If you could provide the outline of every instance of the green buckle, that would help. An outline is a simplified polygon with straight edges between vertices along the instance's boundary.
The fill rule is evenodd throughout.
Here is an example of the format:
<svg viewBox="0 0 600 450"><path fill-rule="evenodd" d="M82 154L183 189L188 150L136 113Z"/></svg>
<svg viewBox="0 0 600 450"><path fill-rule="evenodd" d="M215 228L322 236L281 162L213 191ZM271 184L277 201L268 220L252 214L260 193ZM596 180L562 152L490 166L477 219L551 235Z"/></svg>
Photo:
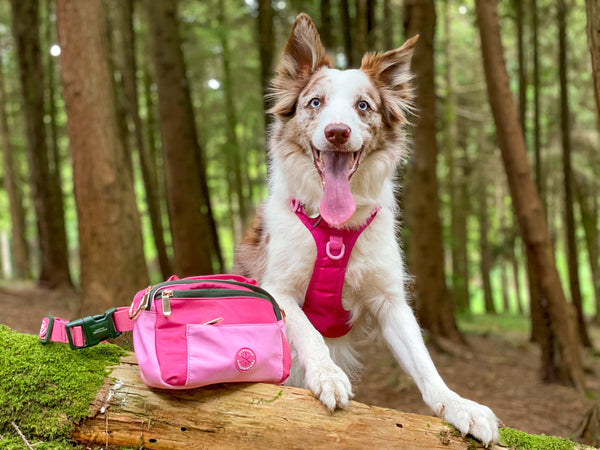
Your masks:
<svg viewBox="0 0 600 450"><path fill-rule="evenodd" d="M109 309L103 314L85 317L68 322L65 326L65 330L68 338L69 344L72 349L79 349L94 346L108 338L114 338L122 334L115 329L113 314L117 309L114 307ZM81 326L82 331L84 338L84 344L81 346L74 345L71 333L71 328Z"/></svg>

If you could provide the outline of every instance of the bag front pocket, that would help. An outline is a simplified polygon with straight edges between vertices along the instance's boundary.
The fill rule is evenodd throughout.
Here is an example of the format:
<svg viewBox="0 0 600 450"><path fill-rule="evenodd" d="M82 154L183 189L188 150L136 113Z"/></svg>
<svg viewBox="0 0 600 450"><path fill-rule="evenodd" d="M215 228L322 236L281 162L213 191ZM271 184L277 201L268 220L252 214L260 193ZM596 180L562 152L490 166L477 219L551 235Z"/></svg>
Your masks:
<svg viewBox="0 0 600 450"><path fill-rule="evenodd" d="M187 325L187 375L185 385L191 388L217 383L228 382L250 382L257 381L278 383L282 381L284 370L283 353L283 343L279 325L275 322L265 324L215 325Z"/></svg>

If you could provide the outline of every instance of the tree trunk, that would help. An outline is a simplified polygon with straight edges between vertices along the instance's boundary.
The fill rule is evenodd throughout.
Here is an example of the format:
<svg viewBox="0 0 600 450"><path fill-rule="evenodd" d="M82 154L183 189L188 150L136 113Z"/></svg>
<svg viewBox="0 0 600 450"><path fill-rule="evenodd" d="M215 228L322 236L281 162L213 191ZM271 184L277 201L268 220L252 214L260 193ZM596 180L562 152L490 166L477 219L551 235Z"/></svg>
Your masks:
<svg viewBox="0 0 600 450"><path fill-rule="evenodd" d="M125 104L128 116L132 123L134 134L146 196L147 207L155 245L157 252L157 257L161 273L164 279L171 275L172 271L165 244L164 231L156 170L152 169L153 162L152 157L144 142L142 122L139 112L139 103L136 78L137 66L135 55L135 36L133 28L133 0L125 0L118 5L117 10L118 27L121 32L122 48L122 81L125 98Z"/></svg>
<svg viewBox="0 0 600 450"><path fill-rule="evenodd" d="M347 61L347 67L350 68L355 67L358 61L355 60L354 53L354 37L355 35L352 28L352 22L350 10L349 0L340 0L340 7L342 30L344 41L344 50Z"/></svg>
<svg viewBox="0 0 600 450"><path fill-rule="evenodd" d="M38 2L34 0L11 0L13 18L12 23L14 39L16 43L27 135L27 147L37 224L41 258L40 267L39 282L50 287L71 286L71 281L68 263L68 253L62 202L62 192L56 177L51 169L44 122L44 80L40 47Z"/></svg>
<svg viewBox="0 0 600 450"><path fill-rule="evenodd" d="M540 113L540 80L539 57L538 23L537 0L531 0L531 5L530 12L531 18L533 58L533 94L534 106L533 117L534 137L533 141L534 151L535 182L545 211L547 210L545 203L545 192L541 155L541 136Z"/></svg>
<svg viewBox="0 0 600 450"><path fill-rule="evenodd" d="M271 107L271 103L267 95L271 80L274 75L273 59L274 55L274 19L273 21L274 12L272 7L271 0L257 0L258 5L257 30L259 49L263 106L264 112L265 142L269 126L272 121L271 115L266 113Z"/></svg>
<svg viewBox="0 0 600 450"><path fill-rule="evenodd" d="M410 239L409 267L415 278L416 303L421 326L427 329L435 336L442 336L461 343L462 338L456 324L453 312L451 296L446 284L439 209L438 186L436 172L437 150L435 122L435 99L433 46L435 26L435 9L433 1L419 1L407 0L405 6L406 36L420 35L412 62L412 70L415 74L416 102L420 113L414 130L414 147L419 150L414 152L410 170L410 183L407 187L407 216Z"/></svg>
<svg viewBox="0 0 600 450"><path fill-rule="evenodd" d="M89 418L75 426L72 436L78 443L88 446L117 446L159 449L183 449L196 448L229 449L233 448L256 449L297 447L314 449L347 448L368 448L461 449L471 448L472 442L463 438L439 418L405 413L352 401L348 409L331 413L305 389L256 383L207 386L201 389L182 391L151 390L143 385L134 355L125 358L110 374L113 381L107 380L92 404Z"/></svg>
<svg viewBox="0 0 600 450"><path fill-rule="evenodd" d="M126 168L126 157L116 121L112 75L109 67L106 23L102 0L91 0L84 2L57 0L57 24L62 51L60 59L73 171L73 179L78 218L81 267L82 303L79 315L97 312L127 301L127 297L149 283L144 257L140 221L133 189L133 182Z"/></svg>
<svg viewBox="0 0 600 450"><path fill-rule="evenodd" d="M174 250L174 269L178 275L183 276L213 273L220 261L220 253L208 190L205 165L199 145L187 76L178 33L176 6L177 2L169 0L147 1L150 34L153 38L153 50L159 100L159 109L167 190L167 197Z"/></svg>
<svg viewBox="0 0 600 450"><path fill-rule="evenodd" d="M335 51L335 44L332 33L333 29L333 21L331 13L331 0L321 0L320 5L320 26L319 28L321 41L323 45L328 51L333 52Z"/></svg>
<svg viewBox="0 0 600 450"><path fill-rule="evenodd" d="M600 324L600 280L599 251L598 230L596 225L598 218L598 202L597 198L592 192L586 191L585 184L581 181L575 181L574 188L583 226L588 254L591 273L591 278L595 301L596 313L594 319L595 324Z"/></svg>
<svg viewBox="0 0 600 450"><path fill-rule="evenodd" d="M11 249L13 253L14 273L15 278L20 279L26 278L30 276L30 266L29 251L25 235L25 212L23 206L23 195L19 185L18 175L19 173L13 158L14 154L14 148L10 139L10 131L7 115L7 100L2 63L2 56L0 53L0 139L2 151L3 184L8 197L9 208L11 224Z"/></svg>
<svg viewBox="0 0 600 450"><path fill-rule="evenodd" d="M592 64L592 75L594 87L594 93L595 97L598 123L598 127L600 130L600 0L586 0L587 20L587 27L588 43L590 51Z"/></svg>
<svg viewBox="0 0 600 450"><path fill-rule="evenodd" d="M395 47L394 32L394 26L395 22L394 13L394 9L392 5L392 0L383 0L383 11L382 30L383 36L382 43L385 50L393 49Z"/></svg>
<svg viewBox="0 0 600 450"><path fill-rule="evenodd" d="M567 381L572 382L579 390L584 390L584 379L579 342L574 323L570 319L569 309L555 264L551 241L541 202L532 179L523 135L519 125L518 112L510 91L500 36L500 22L498 17L496 0L476 0L476 11L481 40L483 62L489 99L497 130L498 140L514 206L519 222L523 239L534 262L541 293L548 303L548 310L553 332L556 336L560 353L560 359Z"/></svg>
<svg viewBox="0 0 600 450"><path fill-rule="evenodd" d="M354 55L353 56L353 61L361 61L362 56L368 49L368 4L369 0L355 0L356 12L354 19L353 46Z"/></svg>
<svg viewBox="0 0 600 450"><path fill-rule="evenodd" d="M453 71L452 41L451 30L451 4L450 0L444 0L444 48L446 95L444 103L444 122L445 126L444 141L444 152L447 160L448 172L448 184L451 227L452 294L456 310L462 313L468 313L470 308L468 260L467 255L467 236L466 229L467 207L464 201L463 195L464 176L458 175L459 168L456 157L457 149L457 133L456 100Z"/></svg>
<svg viewBox="0 0 600 450"><path fill-rule="evenodd" d="M568 91L567 68L566 16L568 12L565 5L564 0L558 0L557 7L557 12L559 35L559 52L560 108L561 137L563 153L563 178L566 244L567 261L569 277L571 298L572 303L576 309L579 335L582 342L586 347L591 347L591 342L587 332L583 311L579 275L579 270L574 211L573 182L572 176L570 127Z"/></svg>
<svg viewBox="0 0 600 450"><path fill-rule="evenodd" d="M229 181L228 189L233 189L237 202L237 208L238 226L234 226L234 241L238 242L248 222L249 214L247 204L247 197L242 174L242 164L241 149L236 130L238 123L236 108L234 102L235 95L233 74L231 68L232 59L229 46L228 31L228 25L226 19L225 4L224 0L219 0L218 12L219 30L219 37L222 50L221 59L223 71L223 87L225 99L226 133L225 151ZM235 223L235 217L230 218Z"/></svg>
<svg viewBox="0 0 600 450"><path fill-rule="evenodd" d="M487 314L497 314L495 307L490 275L492 266L491 253L488 237L488 231L489 223L488 219L487 180L483 179L479 188L479 237L480 259L480 273L482 281L484 298L484 306ZM483 130L480 130L480 134L483 134Z"/></svg>

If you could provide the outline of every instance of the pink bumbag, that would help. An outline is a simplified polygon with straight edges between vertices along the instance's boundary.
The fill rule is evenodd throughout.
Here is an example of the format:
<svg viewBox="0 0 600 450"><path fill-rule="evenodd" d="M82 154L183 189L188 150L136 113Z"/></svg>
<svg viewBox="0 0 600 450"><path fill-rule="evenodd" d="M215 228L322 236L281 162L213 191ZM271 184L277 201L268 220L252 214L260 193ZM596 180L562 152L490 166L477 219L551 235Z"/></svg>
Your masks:
<svg viewBox="0 0 600 450"><path fill-rule="evenodd" d="M285 334L284 315L271 295L257 286L255 281L235 275L213 275L180 279L175 276L166 281L139 291L135 296L130 308L112 308L102 315L93 316L64 324L67 339L60 335L61 319L45 319L54 323L43 323L40 338L44 341L51 340L68 341L74 349L91 345L128 329L133 329L134 347L143 381L150 387L174 389L187 389L223 382L265 382L282 384L289 375L291 362L289 346Z"/></svg>

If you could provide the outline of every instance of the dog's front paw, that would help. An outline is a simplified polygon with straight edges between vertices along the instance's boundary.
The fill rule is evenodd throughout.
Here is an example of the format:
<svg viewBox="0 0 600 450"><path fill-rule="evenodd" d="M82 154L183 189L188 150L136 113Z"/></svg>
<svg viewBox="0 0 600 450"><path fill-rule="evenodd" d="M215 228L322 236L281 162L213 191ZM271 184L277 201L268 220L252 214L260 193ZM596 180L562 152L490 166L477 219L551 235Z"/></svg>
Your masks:
<svg viewBox="0 0 600 450"><path fill-rule="evenodd" d="M499 434L498 432L499 420L491 410L490 408L467 399L463 398L453 392L444 398L434 402L432 406L437 415L443 418L457 428L463 435L470 434L474 437L482 442L486 447L499 441Z"/></svg>
<svg viewBox="0 0 600 450"><path fill-rule="evenodd" d="M306 371L306 376L305 380L307 388L331 411L337 408L345 408L348 406L350 399L354 397L351 384L346 374L336 365L332 362L324 364L321 364L313 368Z"/></svg>

